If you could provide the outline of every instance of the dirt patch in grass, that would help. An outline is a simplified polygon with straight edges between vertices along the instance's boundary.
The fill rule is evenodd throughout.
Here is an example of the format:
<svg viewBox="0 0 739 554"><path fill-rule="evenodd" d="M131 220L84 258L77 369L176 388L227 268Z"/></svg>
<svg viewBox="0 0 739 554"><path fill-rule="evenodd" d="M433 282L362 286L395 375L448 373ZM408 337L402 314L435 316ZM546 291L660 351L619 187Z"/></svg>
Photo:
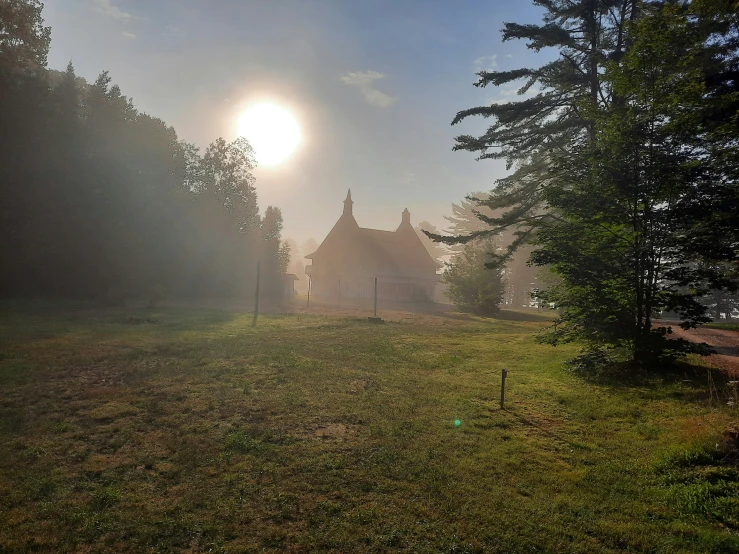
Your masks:
<svg viewBox="0 0 739 554"><path fill-rule="evenodd" d="M356 434L358 428L357 426L347 425L340 423L333 423L319 426L313 433L314 436L324 440L343 440L349 436Z"/></svg>

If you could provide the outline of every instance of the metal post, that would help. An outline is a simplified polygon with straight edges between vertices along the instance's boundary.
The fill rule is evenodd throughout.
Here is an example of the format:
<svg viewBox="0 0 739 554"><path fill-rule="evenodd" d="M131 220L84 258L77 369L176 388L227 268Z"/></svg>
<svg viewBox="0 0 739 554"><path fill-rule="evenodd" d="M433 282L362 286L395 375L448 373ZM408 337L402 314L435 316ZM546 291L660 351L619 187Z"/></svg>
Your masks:
<svg viewBox="0 0 739 554"><path fill-rule="evenodd" d="M341 280L339 277L338 282L338 305L340 308L341 304Z"/></svg>
<svg viewBox="0 0 739 554"><path fill-rule="evenodd" d="M375 277L374 282L374 317L377 318L377 277Z"/></svg>
<svg viewBox="0 0 739 554"><path fill-rule="evenodd" d="M252 327L256 327L258 315L259 305L259 299L260 277L260 261L258 261L257 266L257 275L255 295L255 300L254 315L252 325Z"/></svg>
<svg viewBox="0 0 739 554"><path fill-rule="evenodd" d="M502 369L501 391L500 404L501 409L504 409L505 385L506 377L507 377L507 373L508 373L506 369Z"/></svg>
<svg viewBox="0 0 739 554"><path fill-rule="evenodd" d="M307 302L306 307L309 307L310 297L312 281L312 277L313 276L309 275L309 284L308 291Z"/></svg>

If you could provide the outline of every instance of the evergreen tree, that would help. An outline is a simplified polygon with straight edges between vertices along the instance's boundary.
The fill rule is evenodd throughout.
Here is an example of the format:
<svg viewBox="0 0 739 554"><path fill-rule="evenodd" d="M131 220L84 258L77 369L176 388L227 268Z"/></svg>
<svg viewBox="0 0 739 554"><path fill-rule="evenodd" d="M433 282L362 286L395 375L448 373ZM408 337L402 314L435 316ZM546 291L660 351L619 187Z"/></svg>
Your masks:
<svg viewBox="0 0 739 554"><path fill-rule="evenodd" d="M531 294L537 283L537 269L528 264L532 248L530 244L519 245L513 252L507 252L516 239L516 235L512 227L499 229L495 237L498 250L496 261L497 266L504 265L505 285L504 304L517 307L530 306ZM490 236L490 225L480 217L491 219L499 217L504 213L502 209L493 210L484 203L488 195L483 192L476 192L469 195L458 204L452 203L452 215L443 217L450 223L448 233L455 237L467 237L467 244L478 241L483 241ZM455 253L460 253L464 248L464 244L453 244L449 249ZM435 232L429 234L434 237Z"/></svg>
<svg viewBox="0 0 739 554"><path fill-rule="evenodd" d="M454 255L444 274L443 281L449 285L446 294L459 309L482 315L491 315L499 312L504 293L504 285L501 266L489 264L490 254L495 252L498 247L493 239L488 238L466 244L460 253Z"/></svg>
<svg viewBox="0 0 739 554"><path fill-rule="evenodd" d="M430 237L424 233L428 232L431 234L438 234L438 229L432 224L427 221L422 221L416 226L414 228L421 241L429 254L434 260L438 261L448 253L446 248L441 243L433 241Z"/></svg>
<svg viewBox="0 0 739 554"><path fill-rule="evenodd" d="M498 181L494 190L477 204L494 212L491 216L481 212L478 218L489 227L481 235L495 235L512 226L516 237L509 246L510 253L530 239L538 222L549 218L543 207L542 193L550 183L548 171L550 156L555 152L568 151L573 143L585 136L593 137L595 133L592 113L614 101L608 85L602 79L606 64L622 57L628 42L627 24L637 16L640 2L635 0L534 0L546 10L542 25L506 23L503 30L503 40L526 40L529 48L537 52L546 47L558 48L559 57L539 68L524 68L507 71L480 71L476 87L499 86L522 82L518 92L522 94L533 91L533 96L523 100L478 107L459 112L453 120L453 125L471 116L481 116L494 119L493 123L484 134L478 137L467 135L457 136L455 149L479 153L479 159L505 159L509 168L516 167L511 175ZM465 235L446 241L450 244L463 243L470 239Z"/></svg>
<svg viewBox="0 0 739 554"><path fill-rule="evenodd" d="M261 222L261 250L262 272L266 277L264 281L265 285L264 289L266 297L276 299L280 298L282 282L280 276L286 272L290 257L289 246L281 240L283 225L283 219L280 209L269 205Z"/></svg>
<svg viewBox="0 0 739 554"><path fill-rule="evenodd" d="M669 328L654 328L653 318L662 308L677 312L686 328L708 320L698 299L711 288L736 286L718 269L723 261L736 260L736 231L728 229L736 220L736 180L722 151L735 147L735 134L718 124L717 111L728 115L736 104L736 13L729 2L660 3L562 2L541 2L547 11L543 26L506 25L503 38L526 38L530 47L557 46L561 57L540 69L481 73L478 85L500 85L521 78L527 79L522 91L534 85L542 87L532 99L460 112L454 123L472 114L496 118L483 137L458 137L457 148L480 152L482 158L504 158L517 168L481 203L495 214L478 216L489 228L475 235L460 236L450 242L462 243L514 227L516 238L496 263L502 264L521 243L533 241L536 247L531 259L538 265L549 265L560 279L543 295L565 309L561 320L547 340L585 340L587 355L581 362L630 359L642 365L689 350L682 341L665 341ZM700 251L696 247L700 238L716 243Z"/></svg>

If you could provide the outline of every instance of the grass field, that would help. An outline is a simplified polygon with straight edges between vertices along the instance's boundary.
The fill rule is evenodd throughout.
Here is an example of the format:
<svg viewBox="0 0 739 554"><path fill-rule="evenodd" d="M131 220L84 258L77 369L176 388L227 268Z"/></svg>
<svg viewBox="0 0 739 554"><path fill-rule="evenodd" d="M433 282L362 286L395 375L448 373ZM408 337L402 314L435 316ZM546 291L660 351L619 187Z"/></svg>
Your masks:
<svg viewBox="0 0 739 554"><path fill-rule="evenodd" d="M727 322L714 322L706 324L706 327L735 331L739 331L739 323Z"/></svg>
<svg viewBox="0 0 739 554"><path fill-rule="evenodd" d="M534 316L491 321L452 314L371 325L359 318L306 315L266 316L252 329L251 315L216 311L55 308L6 306L0 317L0 552L239 552L243 551L336 552L665 552L738 552L739 548L739 474L713 446L738 412L708 392L708 370L691 368L666 376L640 379L637 384L587 382L563 370L561 364L574 350L537 345L532 334L544 324ZM506 411L498 407L501 368L509 368Z"/></svg>

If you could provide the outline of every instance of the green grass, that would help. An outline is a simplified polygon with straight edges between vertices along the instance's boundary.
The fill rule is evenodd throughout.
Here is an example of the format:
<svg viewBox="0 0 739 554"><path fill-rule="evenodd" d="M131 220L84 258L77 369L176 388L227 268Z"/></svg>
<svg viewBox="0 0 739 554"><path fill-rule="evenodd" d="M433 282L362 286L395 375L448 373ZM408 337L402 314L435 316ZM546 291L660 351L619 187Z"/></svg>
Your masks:
<svg viewBox="0 0 739 554"><path fill-rule="evenodd" d="M728 322L726 323L718 322L706 323L705 327L720 329L735 331L739 331L739 323L732 323Z"/></svg>
<svg viewBox="0 0 739 554"><path fill-rule="evenodd" d="M642 379L636 384L586 382L564 371L561 365L575 350L535 344L532 334L547 322L515 314L503 320L470 318L458 314L371 326L362 319L286 315L262 317L254 330L249 314L190 310L96 310L41 306L24 309L6 305L0 326L0 552L279 551L385 552L735 552L739 547L735 468L724 464L709 447L737 412L709 402L706 374L687 369L682 373ZM506 411L498 406L501 368L509 369Z"/></svg>

